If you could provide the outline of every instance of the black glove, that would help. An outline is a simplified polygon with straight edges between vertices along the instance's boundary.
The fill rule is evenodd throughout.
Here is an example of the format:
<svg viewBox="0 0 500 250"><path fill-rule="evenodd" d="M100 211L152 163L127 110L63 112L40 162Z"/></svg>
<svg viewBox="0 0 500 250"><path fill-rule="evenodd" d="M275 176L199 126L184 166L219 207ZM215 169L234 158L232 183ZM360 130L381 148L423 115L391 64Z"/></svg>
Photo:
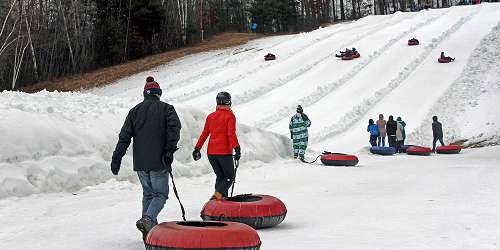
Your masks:
<svg viewBox="0 0 500 250"><path fill-rule="evenodd" d="M304 121L309 121L309 120L308 116L302 113L303 114L301 114Z"/></svg>
<svg viewBox="0 0 500 250"><path fill-rule="evenodd" d="M201 159L201 157L200 148L195 147L195 149L193 151L192 156L195 161L199 161L197 160Z"/></svg>
<svg viewBox="0 0 500 250"><path fill-rule="evenodd" d="M174 158L173 153L174 152L166 152L162 157L163 164L164 164L168 172L171 172L172 170L172 163Z"/></svg>
<svg viewBox="0 0 500 250"><path fill-rule="evenodd" d="M114 175L118 175L119 169L120 171L121 160L112 159L111 164L111 171Z"/></svg>
<svg viewBox="0 0 500 250"><path fill-rule="evenodd" d="M238 147L234 148L235 153L234 155L234 159L238 161L239 159L240 161L241 155L241 149L238 145Z"/></svg>

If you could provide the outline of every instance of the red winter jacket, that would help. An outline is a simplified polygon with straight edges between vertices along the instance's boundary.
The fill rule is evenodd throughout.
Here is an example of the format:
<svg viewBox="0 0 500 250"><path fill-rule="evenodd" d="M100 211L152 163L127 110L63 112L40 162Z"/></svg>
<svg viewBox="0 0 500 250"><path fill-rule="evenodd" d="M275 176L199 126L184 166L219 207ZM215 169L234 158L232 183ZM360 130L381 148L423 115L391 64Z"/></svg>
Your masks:
<svg viewBox="0 0 500 250"><path fill-rule="evenodd" d="M230 108L227 106L217 106L216 111L207 116L204 128L202 133L196 145L196 147L201 149L204 143L210 134L210 136L207 151L208 155L233 155L233 148L240 147L236 134L236 119Z"/></svg>

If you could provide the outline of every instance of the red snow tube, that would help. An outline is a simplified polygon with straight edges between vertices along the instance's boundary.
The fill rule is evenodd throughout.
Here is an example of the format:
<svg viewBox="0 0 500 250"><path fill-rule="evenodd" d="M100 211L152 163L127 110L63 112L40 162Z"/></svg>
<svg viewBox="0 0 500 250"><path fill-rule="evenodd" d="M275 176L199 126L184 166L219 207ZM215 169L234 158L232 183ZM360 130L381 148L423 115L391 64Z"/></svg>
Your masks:
<svg viewBox="0 0 500 250"><path fill-rule="evenodd" d="M228 249L251 250L256 250L260 249L261 241L256 231L252 228L244 224L231 222L213 222L191 221L185 222L168 222L162 223L154 227L149 233L145 241L146 250L166 250L197 249L224 250Z"/></svg>
<svg viewBox="0 0 500 250"><path fill-rule="evenodd" d="M440 63L449 63L452 61L450 59L446 58L439 58L438 61Z"/></svg>
<svg viewBox="0 0 500 250"><path fill-rule="evenodd" d="M353 56L352 54L352 58L359 58L360 56L360 55L357 51Z"/></svg>
<svg viewBox="0 0 500 250"><path fill-rule="evenodd" d="M329 153L323 153L323 154L320 158L321 162L325 165L330 166L353 166L357 165L359 161L357 157L353 155L344 154L338 153L331 153L327 152Z"/></svg>
<svg viewBox="0 0 500 250"><path fill-rule="evenodd" d="M256 229L276 226L282 222L285 218L287 210L283 202L277 198L269 195L249 194L244 194L222 199L223 200L209 200L204 206L201 212L201 217L203 220L218 221L227 221L240 222L248 225Z"/></svg>
<svg viewBox="0 0 500 250"><path fill-rule="evenodd" d="M419 41L416 39L411 39L409 40L408 41L408 45L411 46L419 45Z"/></svg>
<svg viewBox="0 0 500 250"><path fill-rule="evenodd" d="M410 146L406 149L406 153L409 155L422 155L427 156L431 154L432 151L433 150L427 147L415 146Z"/></svg>
<svg viewBox="0 0 500 250"><path fill-rule="evenodd" d="M436 148L436 152L439 154L457 154L461 152L462 147L457 145L449 145L447 146L440 146Z"/></svg>
<svg viewBox="0 0 500 250"><path fill-rule="evenodd" d="M351 60L354 58L352 57L354 56L345 54L343 55L342 55L341 59L344 60Z"/></svg>
<svg viewBox="0 0 500 250"><path fill-rule="evenodd" d="M266 61L275 60L276 58L277 57L273 54L269 53L268 54L264 56L265 60Z"/></svg>

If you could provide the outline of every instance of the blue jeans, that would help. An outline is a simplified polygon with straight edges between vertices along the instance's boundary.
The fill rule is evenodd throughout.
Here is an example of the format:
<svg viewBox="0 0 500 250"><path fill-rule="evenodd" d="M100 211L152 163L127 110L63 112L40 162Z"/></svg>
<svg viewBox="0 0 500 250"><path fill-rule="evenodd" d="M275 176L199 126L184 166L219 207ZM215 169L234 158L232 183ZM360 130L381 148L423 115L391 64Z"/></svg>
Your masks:
<svg viewBox="0 0 500 250"><path fill-rule="evenodd" d="M168 178L168 174L167 170L159 170L155 171L136 171L143 189L143 202L142 217L146 216L150 217L153 221L157 223L157 217L160 212L163 208L168 198L169 190Z"/></svg>
<svg viewBox="0 0 500 250"><path fill-rule="evenodd" d="M378 146L381 147L379 146L385 147L385 136L379 136L378 139Z"/></svg>

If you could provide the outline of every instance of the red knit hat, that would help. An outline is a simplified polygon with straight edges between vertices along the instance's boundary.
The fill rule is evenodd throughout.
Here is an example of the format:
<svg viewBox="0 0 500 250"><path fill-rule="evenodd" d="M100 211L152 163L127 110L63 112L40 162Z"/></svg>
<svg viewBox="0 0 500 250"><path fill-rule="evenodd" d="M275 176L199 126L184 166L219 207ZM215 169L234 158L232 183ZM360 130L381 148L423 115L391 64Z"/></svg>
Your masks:
<svg viewBox="0 0 500 250"><path fill-rule="evenodd" d="M157 95L161 96L162 92L162 91L159 84L156 82L152 76L148 76L146 79L146 85L145 83L143 94L146 95Z"/></svg>

